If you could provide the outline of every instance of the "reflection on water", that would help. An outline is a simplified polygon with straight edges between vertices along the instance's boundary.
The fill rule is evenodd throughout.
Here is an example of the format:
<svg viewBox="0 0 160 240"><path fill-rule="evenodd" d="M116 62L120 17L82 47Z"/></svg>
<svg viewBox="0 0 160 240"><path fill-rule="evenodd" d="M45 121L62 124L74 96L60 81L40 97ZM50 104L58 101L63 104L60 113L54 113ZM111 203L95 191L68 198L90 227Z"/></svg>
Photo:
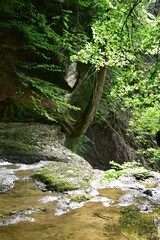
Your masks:
<svg viewBox="0 0 160 240"><path fill-rule="evenodd" d="M131 240L150 239L158 240L158 234L155 225L158 224L158 213L139 213L135 207L125 208L113 206L105 207L99 202L88 202L81 208L76 209L66 214L59 216L54 216L54 210L56 207L56 198L53 193L43 192L38 188L32 180L25 180L21 179L15 183L14 189L0 194L0 222L11 223L8 225L0 226L0 239L5 240L32 240L30 239L39 240L108 240L123 240L127 239ZM125 193L119 189L104 189L99 191L101 196L107 197L117 201L120 196ZM29 172L19 172L17 175L22 177L27 175ZM51 201L40 201L40 199L48 199Z"/></svg>
<svg viewBox="0 0 160 240"><path fill-rule="evenodd" d="M42 162L35 165L21 165L1 164L0 169L0 179L4 186L10 186L0 193L0 240L71 240L150 240L160 240L160 211L155 203L151 202L149 197L145 205L144 196L137 198L137 202L131 206L127 207L123 204L128 196L132 197L131 191L135 192L135 189L131 190L122 190L119 188L110 188L95 190L93 195L93 199L86 198L86 194L79 193L76 192L77 195L71 194L72 202L68 201L69 193L64 193L62 196L58 193L44 191L40 190L30 177L32 174L34 169L46 164ZM73 210L65 214L58 216L55 215L59 204L64 205L65 201L65 207L70 204L81 206L81 207ZM153 209L153 212L146 211L145 207L149 207L149 203L151 205L150 209ZM80 202L78 201L86 199L86 203ZM150 182L146 184L151 184Z"/></svg>

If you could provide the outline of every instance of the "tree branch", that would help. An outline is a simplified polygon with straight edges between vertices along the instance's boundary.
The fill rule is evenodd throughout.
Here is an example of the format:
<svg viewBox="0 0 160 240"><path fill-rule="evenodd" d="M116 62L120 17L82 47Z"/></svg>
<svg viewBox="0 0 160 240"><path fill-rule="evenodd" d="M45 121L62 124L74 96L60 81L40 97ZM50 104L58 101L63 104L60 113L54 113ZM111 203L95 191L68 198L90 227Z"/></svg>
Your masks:
<svg viewBox="0 0 160 240"><path fill-rule="evenodd" d="M142 0L139 0L135 2L133 6L130 10L128 14L124 23L123 24L121 32L122 34L123 30L123 29L126 24L128 19L132 13L136 6L142 2Z"/></svg>

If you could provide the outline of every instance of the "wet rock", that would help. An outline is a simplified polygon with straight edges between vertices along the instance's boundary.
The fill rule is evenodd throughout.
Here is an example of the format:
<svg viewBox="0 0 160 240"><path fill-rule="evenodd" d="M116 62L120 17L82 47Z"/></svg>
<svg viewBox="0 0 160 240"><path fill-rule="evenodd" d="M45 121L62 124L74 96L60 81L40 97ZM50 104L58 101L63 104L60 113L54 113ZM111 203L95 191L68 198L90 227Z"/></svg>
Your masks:
<svg viewBox="0 0 160 240"><path fill-rule="evenodd" d="M33 174L33 178L38 180L45 184L47 189L54 191L62 192L71 190L88 188L90 186L89 183L91 177L91 173L92 173L91 169L84 166L80 166L75 163L75 165L61 162L55 162L50 164L44 168L41 169Z"/></svg>
<svg viewBox="0 0 160 240"><path fill-rule="evenodd" d="M145 204L137 206L137 209L141 212L146 212L144 213L148 212L152 212L153 211L153 207L149 204Z"/></svg>
<svg viewBox="0 0 160 240"><path fill-rule="evenodd" d="M62 133L60 127L56 125L50 125L31 123L33 124L21 123L12 123L8 124L2 123L0 125L0 136L1 134L0 143L0 158L5 158L8 162L17 163L29 164L41 161L41 160L46 161L51 161L69 163L77 163L80 165L90 166L84 159L71 151L64 146L65 140L65 134Z"/></svg>
<svg viewBox="0 0 160 240"><path fill-rule="evenodd" d="M12 224L16 224L21 221L26 221L33 222L35 221L33 217L29 217L28 215L30 215L34 212L36 212L39 210L35 209L26 209L28 210L20 211L15 211L8 213L10 214L4 215L2 216L0 220L0 226L6 226Z"/></svg>
<svg viewBox="0 0 160 240"><path fill-rule="evenodd" d="M91 196L89 194L83 193L76 193L78 194L75 193L71 195L71 200L72 202L76 202L81 203L79 202L87 201L91 199Z"/></svg>
<svg viewBox="0 0 160 240"><path fill-rule="evenodd" d="M28 171L37 170L43 166L47 165L50 162L44 161L46 162L42 161L44 162L41 161L38 163L30 165L22 164L12 164L8 162L4 161L1 158L0 163L0 192L4 193L9 190L11 190L14 186L14 182L18 180L19 180L18 174L17 173L22 171L26 172ZM42 190L43 189L45 188L45 185L41 183L39 183L39 184ZM28 180L31 178L28 176L24 179Z"/></svg>
<svg viewBox="0 0 160 240"><path fill-rule="evenodd" d="M154 224L157 229L160 230L160 217L158 217L154 219Z"/></svg>
<svg viewBox="0 0 160 240"><path fill-rule="evenodd" d="M150 200L150 202L151 200L154 205L160 204L160 190L156 188L153 190L152 191L152 197L148 196L148 197Z"/></svg>
<svg viewBox="0 0 160 240"><path fill-rule="evenodd" d="M34 218L30 217L26 217L16 216L15 218L7 219L1 219L0 222L0 226L6 226L11 224L15 224L21 221L25 221L34 222L35 221Z"/></svg>
<svg viewBox="0 0 160 240"><path fill-rule="evenodd" d="M153 176L150 171L146 169L147 170L145 170L142 172L138 172L133 174L136 179L138 180L142 180L147 179L153 177Z"/></svg>
<svg viewBox="0 0 160 240"><path fill-rule="evenodd" d="M45 196L39 200L40 202L46 204L44 203L55 201L59 200L58 199L58 197L56 196Z"/></svg>
<svg viewBox="0 0 160 240"><path fill-rule="evenodd" d="M117 205L120 206L129 206L135 203L136 198L140 196L138 195L140 195L137 191L133 190L129 192L119 198L118 203Z"/></svg>
<svg viewBox="0 0 160 240"><path fill-rule="evenodd" d="M65 159L64 154L60 154L60 151L63 148L63 144L65 140L65 135L60 132L60 127L53 125L55 126L40 124L35 124L13 123L8 124L2 123L0 125L0 133L1 137L0 142L0 156L7 159L7 161L15 163L19 162L22 163L32 163L37 162L41 160L52 160L58 158ZM58 148L59 151L57 152Z"/></svg>
<svg viewBox="0 0 160 240"><path fill-rule="evenodd" d="M151 190L149 189L148 189L143 192L143 193L147 195L152 197L153 195Z"/></svg>
<svg viewBox="0 0 160 240"><path fill-rule="evenodd" d="M14 184L15 181L19 179L15 176L14 171L13 169L7 169L5 166L4 168L1 164L0 171L0 192L4 192L9 190L13 188Z"/></svg>
<svg viewBox="0 0 160 240"><path fill-rule="evenodd" d="M69 200L71 199L64 199L66 198L62 199L57 203L57 206L54 213L57 216L59 216L65 213L69 212L74 209L81 208L84 204L84 202L73 202Z"/></svg>
<svg viewBox="0 0 160 240"><path fill-rule="evenodd" d="M102 206L109 207L112 202L111 200L106 197L96 196L94 198L89 201L94 202L100 202L104 205Z"/></svg>

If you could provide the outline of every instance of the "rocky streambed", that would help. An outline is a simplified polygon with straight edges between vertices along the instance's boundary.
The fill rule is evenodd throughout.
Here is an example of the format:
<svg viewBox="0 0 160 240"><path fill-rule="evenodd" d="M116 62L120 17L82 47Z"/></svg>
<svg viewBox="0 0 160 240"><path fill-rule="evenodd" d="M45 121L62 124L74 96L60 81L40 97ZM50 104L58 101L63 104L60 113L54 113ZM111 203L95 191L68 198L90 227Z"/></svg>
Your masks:
<svg viewBox="0 0 160 240"><path fill-rule="evenodd" d="M152 172L150 177L144 180L138 180L131 174L127 175L123 175L119 178L112 181L108 181L104 178L105 172L93 168L82 158L72 152L64 146L65 141L65 137L57 126L52 126L36 124L0 124L0 191L0 239L12 240L31 239L55 240L64 239L121 239L160 239L160 173Z"/></svg>

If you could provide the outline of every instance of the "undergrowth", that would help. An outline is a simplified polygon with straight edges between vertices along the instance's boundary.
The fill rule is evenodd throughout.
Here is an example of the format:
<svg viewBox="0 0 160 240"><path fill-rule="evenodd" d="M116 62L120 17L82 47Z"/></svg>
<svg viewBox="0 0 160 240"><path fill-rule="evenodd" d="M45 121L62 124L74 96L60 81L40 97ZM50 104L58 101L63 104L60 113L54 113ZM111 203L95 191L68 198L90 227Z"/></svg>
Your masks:
<svg viewBox="0 0 160 240"><path fill-rule="evenodd" d="M122 165L113 161L110 161L111 169L105 172L104 179L108 181L111 181L119 178L120 176L125 175L133 175L136 179L140 179L142 180L148 178L152 176L150 170L149 170L144 167L143 167L141 163L137 161L130 162L126 162L122 164Z"/></svg>

